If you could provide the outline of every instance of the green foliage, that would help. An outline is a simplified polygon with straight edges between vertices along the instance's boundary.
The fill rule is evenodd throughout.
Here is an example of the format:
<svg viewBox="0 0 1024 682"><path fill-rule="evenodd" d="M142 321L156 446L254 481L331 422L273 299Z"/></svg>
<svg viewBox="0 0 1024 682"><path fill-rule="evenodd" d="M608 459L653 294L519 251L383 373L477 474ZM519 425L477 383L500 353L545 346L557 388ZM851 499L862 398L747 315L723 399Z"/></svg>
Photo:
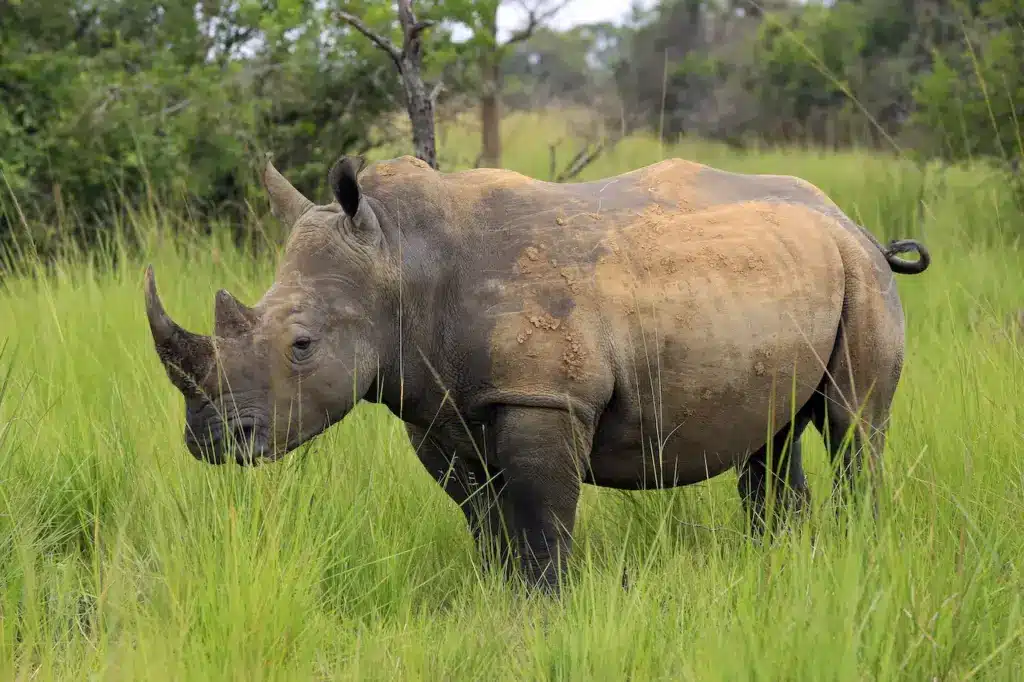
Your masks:
<svg viewBox="0 0 1024 682"><path fill-rule="evenodd" d="M646 18L623 42L620 54L616 55L615 78L626 115L634 123L645 121L654 129L670 136L690 129L688 118L706 96L710 84L694 71L701 69L704 61L702 54L710 47L703 20L708 9L705 0L669 0L657 4Z"/></svg>
<svg viewBox="0 0 1024 682"><path fill-rule="evenodd" d="M527 110L552 102L566 103L593 107L597 99L613 85L612 61L617 44L625 32L612 24L588 24L559 32L543 27L539 28L530 39L512 46L504 61L503 68L504 89L503 102L509 107Z"/></svg>
<svg viewBox="0 0 1024 682"><path fill-rule="evenodd" d="M914 94L918 105L914 120L923 128L931 132L924 151L954 159L988 156L1007 161L1024 158L1024 143L1021 124L1024 119L1024 29L1024 11L1020 3L1009 0L990 0L981 5L979 15L965 17L963 34L955 49L936 50L934 70L921 78Z"/></svg>
<svg viewBox="0 0 1024 682"><path fill-rule="evenodd" d="M429 12L432 17L460 24L470 31L469 38L460 42L461 54L478 58L498 52L502 46L497 37L497 14L503 0L435 0Z"/></svg>
<svg viewBox="0 0 1024 682"><path fill-rule="evenodd" d="M420 0L412 4L418 21L441 21L420 34L424 45L423 56L423 77L426 82L435 81L443 75L451 75L447 70L456 60L456 49L451 40L451 25L442 21L447 17L439 0ZM372 30L401 50L403 43L403 34L394 3L377 0L324 0L326 22L323 30L329 30L331 25L338 25L333 15L337 11L342 10L359 18ZM364 37L349 27L342 27L345 37L346 51L351 54L384 54ZM394 70L389 58L385 58L389 63L389 67Z"/></svg>
<svg viewBox="0 0 1024 682"><path fill-rule="evenodd" d="M781 123L783 128L772 137L794 137L786 128L787 124L804 127L810 123L817 113L842 107L845 97L843 87L857 56L864 48L864 38L856 29L859 23L848 16L860 9L855 5L842 5L835 9L814 5L801 12L797 21L787 22L784 16L770 12L761 26L754 53L757 71L753 74L758 99L764 102L770 119Z"/></svg>
<svg viewBox="0 0 1024 682"><path fill-rule="evenodd" d="M347 45L346 38L313 3L299 0L195 3L183 0L156 5L114 0L86 4L69 0L61 5L7 2L0 30L0 168L11 191L0 194L0 242L11 240L18 210L44 218L54 232L76 228L86 240L109 224L112 208L126 198L130 203L185 200L200 216L243 216L255 176L253 166L267 150L273 152L283 167L293 164L300 187L311 192L323 182L303 167L312 158L321 159L371 146L370 127L393 106L394 77L381 53ZM44 248L52 235L35 233L28 236Z"/></svg>
<svg viewBox="0 0 1024 682"><path fill-rule="evenodd" d="M988 156L1005 161L1021 157L1021 119L1024 112L1024 26L1022 5L1016 0L918 0L910 3L887 0L838 0L828 3L762 2L760 11L738 15L733 8L701 0L664 0L637 29L619 61L619 91L628 110L652 129L664 127L666 134L688 133L731 141L805 142L834 146L866 143L926 158L938 155L948 159ZM668 72L663 93L661 79L667 59Z"/></svg>
<svg viewBox="0 0 1024 682"><path fill-rule="evenodd" d="M451 34L446 34L443 44L434 46L438 51L437 62L444 66L446 83L451 91L478 94L485 89L503 90L505 78L511 75L514 84L516 76L523 76L522 63L510 67L509 60L528 40L531 44L530 53L558 51L562 56L572 52L571 43L579 38L579 32L553 33L543 25L561 6L560 0L530 0L518 6L533 15L537 24L532 24L526 19L511 29L511 34L503 37L499 35L498 14L502 5L515 6L506 0L431 0L422 4L421 14L452 30L459 28L465 37L456 42L450 39ZM575 75L585 83L590 67L584 62L577 62ZM544 75L533 75L531 84L535 85L542 81ZM543 35L549 39L545 45Z"/></svg>

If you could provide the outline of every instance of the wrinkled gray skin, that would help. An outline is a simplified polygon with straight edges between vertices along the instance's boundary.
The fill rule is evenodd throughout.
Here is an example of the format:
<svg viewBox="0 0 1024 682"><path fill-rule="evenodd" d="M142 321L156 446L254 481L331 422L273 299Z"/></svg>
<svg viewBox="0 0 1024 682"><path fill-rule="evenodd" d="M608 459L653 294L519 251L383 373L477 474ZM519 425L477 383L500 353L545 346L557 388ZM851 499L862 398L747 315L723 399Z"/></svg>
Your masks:
<svg viewBox="0 0 1024 682"><path fill-rule="evenodd" d="M195 457L212 463L275 460L342 419L359 399L381 402L404 421L421 462L463 511L485 558L509 559L513 549L528 579L554 590L569 552L581 483L626 489L664 488L701 481L734 467L753 532L763 531L767 482L780 483L782 509L800 509L808 497L798 442L805 425L814 423L840 465L835 486L851 481L865 454L875 463L883 447L888 414L903 362L903 316L891 273L923 272L929 261L926 250L909 239L883 247L815 188L793 177L736 175L674 159L600 182L557 185L492 168L444 175L407 156L359 171L359 162L343 158L328 174L336 203L314 206L268 163L263 177L275 215L292 229L272 288L250 309L222 290L216 294L214 336L195 335L174 324L159 301L151 268L147 272L146 307L156 349L172 381L186 399L186 447ZM854 448L840 448L842 438L852 427ZM895 258L908 250L920 252L916 262Z"/></svg>

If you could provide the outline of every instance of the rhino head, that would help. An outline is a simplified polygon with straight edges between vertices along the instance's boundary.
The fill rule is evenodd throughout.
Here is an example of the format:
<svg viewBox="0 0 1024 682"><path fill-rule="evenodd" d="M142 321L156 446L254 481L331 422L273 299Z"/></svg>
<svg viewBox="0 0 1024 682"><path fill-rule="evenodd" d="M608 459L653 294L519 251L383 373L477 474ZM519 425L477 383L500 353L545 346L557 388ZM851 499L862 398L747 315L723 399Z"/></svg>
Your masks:
<svg viewBox="0 0 1024 682"><path fill-rule="evenodd" d="M223 289L215 294L214 336L191 333L174 322L161 304L151 266L146 273L146 310L155 347L171 381L185 397L185 444L195 458L219 464L232 457L240 464L252 464L261 459L276 459L315 436L345 416L374 383L383 350L396 335L390 328L392 292L397 290L397 269L386 256L385 231L390 223L380 204L361 194L357 178L360 162L342 157L327 176L336 201L323 207L306 198L268 162L262 175L274 215L292 228L273 285L253 307L247 307Z"/></svg>

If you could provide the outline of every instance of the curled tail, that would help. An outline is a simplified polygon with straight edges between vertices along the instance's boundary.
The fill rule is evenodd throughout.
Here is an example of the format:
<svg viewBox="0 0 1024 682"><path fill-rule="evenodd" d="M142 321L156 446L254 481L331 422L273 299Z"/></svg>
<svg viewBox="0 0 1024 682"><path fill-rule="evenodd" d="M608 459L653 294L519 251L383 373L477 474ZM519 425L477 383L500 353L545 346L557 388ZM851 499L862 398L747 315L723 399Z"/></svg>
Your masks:
<svg viewBox="0 0 1024 682"><path fill-rule="evenodd" d="M930 263L930 256L927 250L920 242L910 239L892 240L888 246L882 248L883 253L893 272L900 274L919 274L926 270ZM912 261L898 258L896 254L917 252L919 256L918 260Z"/></svg>

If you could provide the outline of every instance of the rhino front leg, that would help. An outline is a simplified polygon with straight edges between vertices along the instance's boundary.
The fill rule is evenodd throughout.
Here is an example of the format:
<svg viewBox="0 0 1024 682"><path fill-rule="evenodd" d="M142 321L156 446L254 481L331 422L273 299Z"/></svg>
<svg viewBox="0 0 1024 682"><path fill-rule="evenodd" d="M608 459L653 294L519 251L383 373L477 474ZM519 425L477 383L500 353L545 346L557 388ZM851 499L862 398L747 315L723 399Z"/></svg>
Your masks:
<svg viewBox="0 0 1024 682"><path fill-rule="evenodd" d="M520 565L529 584L557 594L572 547L572 538L582 478L582 464L589 460L593 433L565 410L503 406L497 410L494 424L496 453L505 477L504 506L510 534L519 553Z"/></svg>
<svg viewBox="0 0 1024 682"><path fill-rule="evenodd" d="M500 471L487 471L482 464L473 457L474 451L471 444L443 446L441 440L420 427L406 424L406 430L422 464L449 496L462 510L477 547L483 569L487 571L496 565L509 568L509 543L505 535L501 512L501 491L505 481Z"/></svg>

